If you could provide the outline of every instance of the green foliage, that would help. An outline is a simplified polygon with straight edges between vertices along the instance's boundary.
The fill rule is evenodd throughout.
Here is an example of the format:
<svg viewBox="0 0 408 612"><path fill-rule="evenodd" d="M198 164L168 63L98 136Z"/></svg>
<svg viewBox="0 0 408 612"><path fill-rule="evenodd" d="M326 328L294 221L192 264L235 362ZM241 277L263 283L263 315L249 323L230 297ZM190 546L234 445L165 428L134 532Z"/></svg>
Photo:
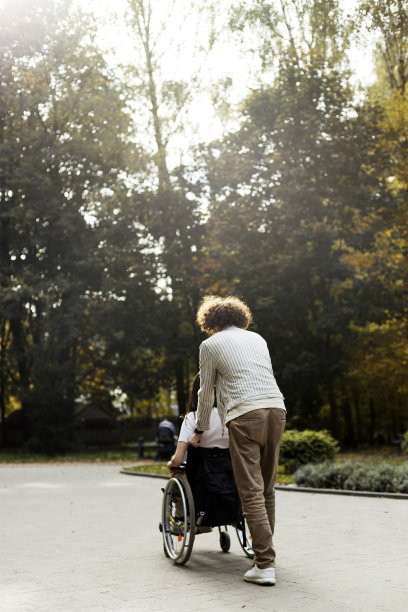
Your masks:
<svg viewBox="0 0 408 612"><path fill-rule="evenodd" d="M377 465L371 465L366 462L350 461L343 463L331 463L326 461L320 464L300 466L293 476L296 485L316 488L330 488L360 491L393 492L408 493L408 463L404 462L399 465L394 465L384 462Z"/></svg>
<svg viewBox="0 0 408 612"><path fill-rule="evenodd" d="M359 0L357 16L357 30L361 29L377 34L377 47L376 54L383 64L386 72L389 87L402 93L406 90L408 79L408 43L407 39L408 23L408 8L405 2L398 0Z"/></svg>
<svg viewBox="0 0 408 612"><path fill-rule="evenodd" d="M26 448L22 449L9 449L0 451L0 463L44 463L52 461L65 462L110 462L137 461L138 454L134 444L128 445L123 445L110 448L102 447L73 448L69 451L64 451L63 454L54 454L30 451Z"/></svg>
<svg viewBox="0 0 408 612"><path fill-rule="evenodd" d="M235 2L230 24L253 45L260 85L244 100L233 100L240 116L235 128L218 142L204 143L186 155L189 165L172 168L168 165L171 139L184 131L191 99L205 86L197 65L187 74L168 73L168 58L186 54L187 39L169 40L173 21L182 14L173 3L165 17L158 3L129 1L129 16L139 59L134 69L113 73L96 44L97 27L68 1L3 1L0 7L0 240L0 410L3 442L6 438L5 418L13 405L22 407L32 424L31 445L57 450L70 426L75 399L81 395L94 404L110 408L114 394L124 394L133 413L157 414L161 387L176 392L180 410L184 409L188 384L197 368L198 349L202 336L193 321L197 304L204 293L237 293L252 307L257 330L267 339L276 373L288 405L290 424L299 428L329 429L334 438L351 447L357 442L390 442L408 425L407 340L408 148L406 9L402 2L360 2L353 26L358 37L363 27L377 36L378 81L356 97L348 67L349 26L339 1ZM201 36L191 42L202 58L216 44L219 24L211 2L184 5L198 32L205 15L211 17L211 43L205 45ZM300 460L297 454L287 460L292 468Z"/></svg>
<svg viewBox="0 0 408 612"><path fill-rule="evenodd" d="M292 430L288 430L284 432L281 443L280 456L280 463L284 466L286 471L290 473L294 472L300 465L311 463L318 463L325 459L333 459L339 448L338 444L327 431L314 431L308 430L302 431Z"/></svg>
<svg viewBox="0 0 408 612"><path fill-rule="evenodd" d="M358 239L360 214L374 205L371 189L375 189L375 181L363 170L368 162L366 151L371 129L364 119L357 121L352 118L351 93L346 74L337 69L323 70L317 59L304 57L300 63L284 56L281 61L281 71L273 86L254 92L245 103L245 119L240 130L218 144L218 155L213 142L207 159L208 181L215 198L207 225L205 278L212 292L235 292L245 297L254 310L258 328L266 337L271 347L273 362L288 401L301 416L300 426L328 427L335 437L342 438L339 422L340 402L347 417L350 403L337 385L349 370L344 350L353 340L351 325L354 314L354 296L344 288L345 281L353 277L352 264L345 259L346 244ZM321 423L318 409L326 404L330 405L330 423ZM352 442L353 432L348 418L346 436Z"/></svg>
<svg viewBox="0 0 408 612"><path fill-rule="evenodd" d="M408 388L405 373L407 363L406 302L403 288L407 281L406 147L398 144L406 141L405 102L401 96L386 105L356 105L348 71L344 69L343 45L338 42L326 10L339 14L333 3L301 3L305 36L300 43L296 38L297 27L292 28L293 38L287 50L273 56L280 67L273 82L254 91L245 102L241 128L208 148L206 159L208 186L213 199L207 224L203 277L211 292L242 294L254 311L257 329L267 338L277 376L288 404L293 427L329 428L333 436L351 447L356 441L389 442L401 428L406 428ZM261 10L265 3L252 2L249 16L268 28L268 13ZM302 47L311 32L313 44Z"/></svg>
<svg viewBox="0 0 408 612"><path fill-rule="evenodd" d="M354 469L355 462L351 461L339 464L327 461L317 464L308 464L300 466L293 475L294 482L299 486L305 486L315 488L330 488L343 489L345 482L352 473Z"/></svg>
<svg viewBox="0 0 408 612"><path fill-rule="evenodd" d="M89 344L85 334L88 306L93 296L99 296L103 277L110 269L104 266L103 235L97 236L95 223L88 223L84 213L93 214L105 204L113 190L124 193L120 175L135 169L137 156L134 145L125 142L131 122L127 107L127 97L110 72L101 54L92 43L94 33L92 23L69 4L56 1L51 11L48 3L25 3L24 10L8 2L1 6L1 27L8 44L1 49L0 76L0 157L1 161L0 200L0 236L2 263L0 278L3 334L10 329L11 340L4 347L14 358L14 386L32 427L31 443L35 448L57 453L70 437L74 400L79 393L81 378L81 358ZM38 35L24 39L25 26ZM2 395L10 390L4 380ZM10 359L6 355L2 360L6 367Z"/></svg>

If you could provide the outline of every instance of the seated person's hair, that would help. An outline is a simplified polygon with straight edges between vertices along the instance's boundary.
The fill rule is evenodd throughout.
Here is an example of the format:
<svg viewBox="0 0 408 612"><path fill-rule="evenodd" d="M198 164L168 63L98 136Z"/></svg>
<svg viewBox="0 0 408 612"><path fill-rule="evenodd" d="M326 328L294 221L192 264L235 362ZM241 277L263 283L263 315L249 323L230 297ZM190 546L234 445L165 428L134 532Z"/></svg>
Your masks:
<svg viewBox="0 0 408 612"><path fill-rule="evenodd" d="M182 416L183 419L187 413L197 411L198 405L198 392L200 388L200 376L201 375L197 374L194 379L192 384L191 389L190 395L186 405L185 415ZM217 406L216 395L214 388L214 406Z"/></svg>
<svg viewBox="0 0 408 612"><path fill-rule="evenodd" d="M189 398L187 402L185 414L196 411L198 406L198 393L200 386L200 377L198 373L194 379L192 384Z"/></svg>

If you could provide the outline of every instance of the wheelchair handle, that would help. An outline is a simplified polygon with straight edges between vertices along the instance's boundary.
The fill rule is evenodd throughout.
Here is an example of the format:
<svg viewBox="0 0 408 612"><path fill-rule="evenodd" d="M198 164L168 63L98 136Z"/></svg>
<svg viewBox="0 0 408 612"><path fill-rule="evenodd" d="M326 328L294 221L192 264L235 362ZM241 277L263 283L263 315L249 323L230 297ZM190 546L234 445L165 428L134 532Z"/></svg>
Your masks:
<svg viewBox="0 0 408 612"><path fill-rule="evenodd" d="M171 473L179 473L183 474L184 473L186 468L186 464L184 463L183 463L179 465L181 466L175 467L174 465L171 469Z"/></svg>

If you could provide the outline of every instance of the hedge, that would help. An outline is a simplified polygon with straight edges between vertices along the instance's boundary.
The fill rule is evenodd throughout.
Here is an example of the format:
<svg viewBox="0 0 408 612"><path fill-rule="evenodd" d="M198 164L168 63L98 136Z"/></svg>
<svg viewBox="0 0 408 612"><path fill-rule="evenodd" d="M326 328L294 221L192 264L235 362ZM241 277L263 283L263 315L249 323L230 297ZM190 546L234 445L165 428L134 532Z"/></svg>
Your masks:
<svg viewBox="0 0 408 612"><path fill-rule="evenodd" d="M337 441L326 431L316 431L306 430L302 431L294 430L289 430L284 432L281 443L280 452L280 463L284 468L287 473L292 473L299 467L304 464L313 463L318 463L324 460L334 458L339 449Z"/></svg>
<svg viewBox="0 0 408 612"><path fill-rule="evenodd" d="M294 482L299 486L318 488L328 488L361 491L386 492L408 493L408 461L396 466L385 462L375 465L371 465L363 461L350 461L342 463L334 463L327 461L314 465L310 464L299 467L293 476Z"/></svg>

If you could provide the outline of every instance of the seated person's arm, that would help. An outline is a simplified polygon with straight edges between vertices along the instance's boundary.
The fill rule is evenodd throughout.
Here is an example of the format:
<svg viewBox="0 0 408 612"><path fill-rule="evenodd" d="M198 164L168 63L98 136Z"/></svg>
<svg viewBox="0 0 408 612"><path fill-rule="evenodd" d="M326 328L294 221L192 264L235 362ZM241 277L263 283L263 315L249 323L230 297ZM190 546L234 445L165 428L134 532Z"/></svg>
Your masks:
<svg viewBox="0 0 408 612"><path fill-rule="evenodd" d="M188 446L188 442L184 442L180 441L177 444L176 451L173 455L170 460L167 464L168 469L171 470L172 467L178 467L182 462Z"/></svg>

